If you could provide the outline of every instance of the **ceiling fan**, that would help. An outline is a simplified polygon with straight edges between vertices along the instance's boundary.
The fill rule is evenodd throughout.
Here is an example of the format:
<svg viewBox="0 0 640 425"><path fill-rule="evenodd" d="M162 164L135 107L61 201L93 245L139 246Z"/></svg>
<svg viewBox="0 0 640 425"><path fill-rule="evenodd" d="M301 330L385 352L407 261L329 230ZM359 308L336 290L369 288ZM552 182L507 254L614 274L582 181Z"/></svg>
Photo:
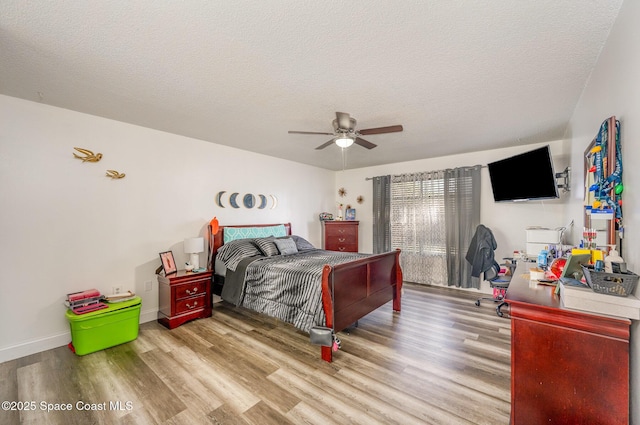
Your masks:
<svg viewBox="0 0 640 425"><path fill-rule="evenodd" d="M340 112L336 112L336 119L332 121L334 133L322 132L294 131L288 131L289 134L309 134L332 135L334 138L316 148L316 150L323 149L334 143L343 148L348 147L355 143L370 150L378 145L361 138L362 135L371 135L404 131L402 125L395 125L391 126L357 130L355 128L357 121L347 113Z"/></svg>

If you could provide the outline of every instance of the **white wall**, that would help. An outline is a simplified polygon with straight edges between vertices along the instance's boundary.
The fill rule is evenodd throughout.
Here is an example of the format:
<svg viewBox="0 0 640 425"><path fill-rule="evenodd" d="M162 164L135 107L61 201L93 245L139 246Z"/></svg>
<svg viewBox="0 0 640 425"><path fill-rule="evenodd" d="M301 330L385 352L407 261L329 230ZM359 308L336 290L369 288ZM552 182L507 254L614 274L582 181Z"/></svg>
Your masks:
<svg viewBox="0 0 640 425"><path fill-rule="evenodd" d="M586 147L595 136L602 121L614 114L621 122L621 138L624 167L623 180L625 188L623 195L623 205L625 236L622 245L622 255L631 271L640 272L640 169L637 162L640 156L640 57L637 52L636 40L640 39L640 27L638 23L640 16L640 2L626 0L622 6L616 22L575 110L566 136L571 142L573 177L577 187L584 185L583 170L583 153ZM631 330L631 423L640 424L640 329L638 321L634 321ZM578 190L572 194L567 213L574 216L581 214L582 208L582 193ZM635 294L640 295L640 289L636 288Z"/></svg>
<svg viewBox="0 0 640 425"><path fill-rule="evenodd" d="M142 321L155 320L158 305L157 282L154 272L160 263L158 253L171 249L179 265L188 259L182 251L184 238L204 235L209 221L216 215L221 224L292 222L292 230L319 247L321 230L317 217L319 212L333 207L334 172L197 140L0 95L0 246L1 271L0 322L0 362L66 344L71 340L63 302L67 293L94 288L108 294L114 284L120 284L142 296ZM280 204L274 209L218 208L214 196L221 191L276 195ZM99 163L83 163L72 155L74 147L86 148L104 155ZM114 169L127 174L121 181L105 177L106 169ZM144 284L153 281L152 291L144 292ZM203 253L200 264L206 261Z"/></svg>
<svg viewBox="0 0 640 425"><path fill-rule="evenodd" d="M366 177L413 172L428 171L467 166L482 165L537 148L547 144L536 144L429 159L337 172L335 197L337 202L349 203L357 209L357 218L360 222L360 251L365 252L373 252L372 181L365 181ZM517 203L494 203L487 167L481 170L481 223L492 229L498 245L495 255L498 259L509 256L516 250L524 250L526 241L526 227L535 226L554 228L566 226L569 222L565 217L564 211L568 195L561 192L560 198L556 200L536 201ZM556 172L562 171L569 163L567 143L560 141L549 142ZM346 189L347 195L342 199L337 194L337 190L342 187ZM365 202L357 204L356 199L358 195L364 196Z"/></svg>

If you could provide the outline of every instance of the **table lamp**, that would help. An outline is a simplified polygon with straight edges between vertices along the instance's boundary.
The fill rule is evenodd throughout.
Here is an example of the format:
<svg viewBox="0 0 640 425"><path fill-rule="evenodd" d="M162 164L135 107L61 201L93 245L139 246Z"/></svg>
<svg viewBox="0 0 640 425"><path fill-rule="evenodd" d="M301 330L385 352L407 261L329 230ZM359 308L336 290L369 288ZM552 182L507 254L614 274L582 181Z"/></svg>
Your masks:
<svg viewBox="0 0 640 425"><path fill-rule="evenodd" d="M199 268L199 253L204 251L204 237L197 237L195 238L188 238L184 240L184 252L190 255L189 263L193 268L194 270Z"/></svg>

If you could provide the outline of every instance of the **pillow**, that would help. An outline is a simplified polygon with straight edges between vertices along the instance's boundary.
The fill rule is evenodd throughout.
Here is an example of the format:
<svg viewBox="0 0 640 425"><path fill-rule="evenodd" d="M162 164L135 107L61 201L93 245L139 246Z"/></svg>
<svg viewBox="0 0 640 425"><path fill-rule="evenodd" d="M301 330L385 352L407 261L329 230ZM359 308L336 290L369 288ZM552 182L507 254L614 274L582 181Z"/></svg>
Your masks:
<svg viewBox="0 0 640 425"><path fill-rule="evenodd" d="M282 238L278 239L275 239L274 242L278 249L281 255L289 255L294 254L298 252L296 245L292 238Z"/></svg>
<svg viewBox="0 0 640 425"><path fill-rule="evenodd" d="M218 249L216 259L220 259L229 270L235 271L238 264L242 259L253 256L259 256L263 254L254 243L252 239L238 239L225 244Z"/></svg>
<svg viewBox="0 0 640 425"><path fill-rule="evenodd" d="M256 238L262 238L272 236L276 237L287 236L284 224L281 225L261 227L225 227L223 233L223 239L225 244L231 241L239 239Z"/></svg>
<svg viewBox="0 0 640 425"><path fill-rule="evenodd" d="M298 250L299 251L314 249L316 248L309 242L305 239L301 237L296 235L292 235L291 237L295 243Z"/></svg>
<svg viewBox="0 0 640 425"><path fill-rule="evenodd" d="M274 242L275 238L273 237L266 238L262 238L254 239L255 243L262 253L263 255L268 257L278 255L279 251Z"/></svg>

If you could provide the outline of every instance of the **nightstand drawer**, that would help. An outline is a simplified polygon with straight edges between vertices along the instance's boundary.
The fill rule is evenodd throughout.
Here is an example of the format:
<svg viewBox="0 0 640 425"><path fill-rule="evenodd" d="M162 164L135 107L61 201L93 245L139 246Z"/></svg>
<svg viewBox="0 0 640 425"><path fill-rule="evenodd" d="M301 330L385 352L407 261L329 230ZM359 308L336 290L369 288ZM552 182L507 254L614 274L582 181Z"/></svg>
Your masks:
<svg viewBox="0 0 640 425"><path fill-rule="evenodd" d="M175 290L175 294L176 300L180 300L186 298L202 294L206 292L206 281L198 281L192 282L176 285Z"/></svg>
<svg viewBox="0 0 640 425"><path fill-rule="evenodd" d="M176 301L175 308L175 313L180 314L186 312L198 310L204 308L206 300L205 293L202 293L200 296L188 298Z"/></svg>

